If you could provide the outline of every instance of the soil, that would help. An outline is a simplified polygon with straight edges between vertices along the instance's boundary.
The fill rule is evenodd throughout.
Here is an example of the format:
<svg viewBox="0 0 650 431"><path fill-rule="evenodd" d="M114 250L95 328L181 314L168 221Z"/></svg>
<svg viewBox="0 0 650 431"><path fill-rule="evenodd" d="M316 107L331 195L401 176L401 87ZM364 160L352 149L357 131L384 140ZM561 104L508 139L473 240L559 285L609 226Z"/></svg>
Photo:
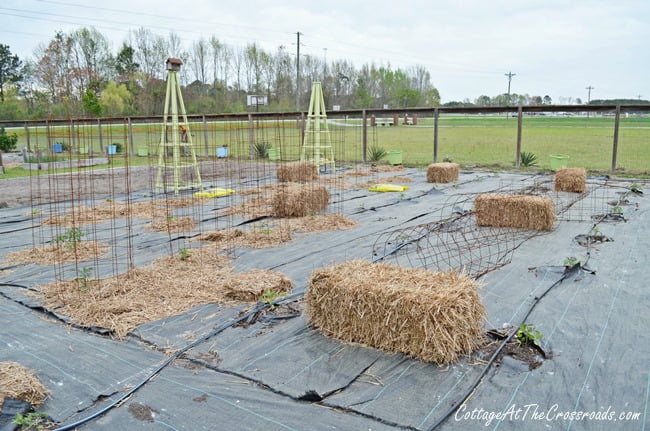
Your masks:
<svg viewBox="0 0 650 431"><path fill-rule="evenodd" d="M131 415L135 418L141 421L152 422L154 421L154 414L159 412L144 404L139 403L135 402L129 405L128 410Z"/></svg>
<svg viewBox="0 0 650 431"><path fill-rule="evenodd" d="M549 352L545 352L540 346L530 343L519 343L514 336L501 351L495 360L495 366L499 367L504 356L509 356L524 363L528 364L529 371L535 369L542 365L544 361L553 357ZM486 361L491 357L508 335L498 330L489 330L486 334L486 338L484 343L475 354L480 359Z"/></svg>

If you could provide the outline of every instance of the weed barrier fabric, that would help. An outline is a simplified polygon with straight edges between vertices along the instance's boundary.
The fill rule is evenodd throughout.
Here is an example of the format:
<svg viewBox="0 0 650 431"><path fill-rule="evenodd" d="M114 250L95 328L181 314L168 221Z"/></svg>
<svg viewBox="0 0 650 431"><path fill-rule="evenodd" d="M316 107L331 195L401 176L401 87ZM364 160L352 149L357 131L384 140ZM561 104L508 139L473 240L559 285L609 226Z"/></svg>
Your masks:
<svg viewBox="0 0 650 431"><path fill-rule="evenodd" d="M0 295L0 361L16 361L33 370L49 392L50 397L41 408L56 421L66 421L80 414L98 401L123 391L144 377L149 370L165 357L162 353L146 350L131 342L119 342L65 326L44 318L31 310Z"/></svg>

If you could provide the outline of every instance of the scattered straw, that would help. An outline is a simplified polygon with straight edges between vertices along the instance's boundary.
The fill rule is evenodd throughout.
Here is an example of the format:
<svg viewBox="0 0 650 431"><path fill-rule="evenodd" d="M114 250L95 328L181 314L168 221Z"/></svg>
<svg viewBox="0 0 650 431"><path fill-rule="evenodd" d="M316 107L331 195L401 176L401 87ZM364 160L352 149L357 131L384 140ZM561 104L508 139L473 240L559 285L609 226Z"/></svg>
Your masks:
<svg viewBox="0 0 650 431"><path fill-rule="evenodd" d="M277 177L279 182L299 182L314 181L318 179L318 169L314 163L297 161L299 162L292 162L281 164L277 167Z"/></svg>
<svg viewBox="0 0 650 431"><path fill-rule="evenodd" d="M246 218L255 218L268 216L272 216L272 209L273 201L272 197L266 196L258 196L256 197L250 198L240 204L227 208L222 211L222 215L241 215Z"/></svg>
<svg viewBox="0 0 650 431"><path fill-rule="evenodd" d="M553 202L549 197L539 196L496 194L482 194L475 198L475 209L478 226L509 227L551 231L555 220L555 214Z"/></svg>
<svg viewBox="0 0 650 431"><path fill-rule="evenodd" d="M290 279L283 274L277 271L256 269L243 273L232 274L224 284L224 289L226 297L235 300L250 302L258 301L263 293L268 290L278 293L286 293L290 291L292 287Z"/></svg>
<svg viewBox="0 0 650 431"><path fill-rule="evenodd" d="M273 247L288 242L292 239L290 230L284 225L277 226L273 225L269 226L255 226L252 231L245 231L238 229L227 229L218 231L202 233L196 240L214 242L219 249L226 249L233 246L240 246L254 248L266 248Z"/></svg>
<svg viewBox="0 0 650 431"><path fill-rule="evenodd" d="M237 282L230 283L228 291L224 287L233 275L240 277L240 274L232 274L232 268L228 258L218 253L214 246L189 249L189 257L184 259L177 255L164 257L143 268L137 268L119 276L100 280L87 280L83 289L77 281L62 282L42 287L45 306L71 318L75 322L82 325L108 328L118 337L123 337L136 327L144 323L179 314L195 306L206 303L231 303L232 291ZM265 288L268 284L268 278L259 273L247 280L254 285L246 289L254 289L258 282Z"/></svg>
<svg viewBox="0 0 650 431"><path fill-rule="evenodd" d="M51 245L13 252L8 254L6 258L7 262L14 264L35 263L39 265L50 265L54 263L85 261L91 260L100 257L108 251L110 247L99 243L95 241L78 241L75 247L68 247L65 245Z"/></svg>
<svg viewBox="0 0 650 431"><path fill-rule="evenodd" d="M47 390L35 375L30 370L16 362L0 362L0 409L2 406L5 398L22 400L36 406L41 405L45 399L47 394Z"/></svg>
<svg viewBox="0 0 650 431"><path fill-rule="evenodd" d="M476 281L454 272L435 273L422 269L409 269L381 263L374 264L366 261L356 260L315 271L312 275L306 298L310 322L325 333L342 341L358 343L391 352L401 352L423 361L445 364L455 361L459 355L470 352L477 347L477 341L481 334L485 311L477 292L478 286Z"/></svg>
<svg viewBox="0 0 650 431"><path fill-rule="evenodd" d="M441 162L443 163L434 163L430 164L427 168L427 182L432 183L447 183L452 182L458 180L459 174L459 165L456 163Z"/></svg>
<svg viewBox="0 0 650 431"><path fill-rule="evenodd" d="M329 201L330 194L324 186L311 184L307 185L294 183L284 183L282 187L275 192L273 199L273 215L277 217L303 217L308 215L315 214L327 208Z"/></svg>
<svg viewBox="0 0 650 431"><path fill-rule="evenodd" d="M404 167L400 165L374 165L369 169L373 172L381 173L382 172L399 172L404 171Z"/></svg>
<svg viewBox="0 0 650 431"><path fill-rule="evenodd" d="M583 168L562 168L557 171L555 175L555 183L554 187L556 192L557 191L579 193L584 193L586 190L586 170Z"/></svg>
<svg viewBox="0 0 650 431"><path fill-rule="evenodd" d="M144 227L145 230L154 231L161 231L167 233L174 233L187 232L193 230L195 226L194 220L190 217L166 217L164 218L159 218L155 219L148 225Z"/></svg>
<svg viewBox="0 0 650 431"><path fill-rule="evenodd" d="M373 173L368 170L352 170L344 173L343 176L350 176L354 177L367 176L373 175Z"/></svg>
<svg viewBox="0 0 650 431"><path fill-rule="evenodd" d="M414 182L411 178L403 176L391 176L389 177L379 177L378 181L382 183L388 183L393 184L397 183L397 184Z"/></svg>
<svg viewBox="0 0 650 431"><path fill-rule="evenodd" d="M345 230L354 228L358 226L357 222L340 214L325 214L323 215L316 215L289 219L285 220L292 232L293 231L306 233L311 232L315 232L337 230Z"/></svg>

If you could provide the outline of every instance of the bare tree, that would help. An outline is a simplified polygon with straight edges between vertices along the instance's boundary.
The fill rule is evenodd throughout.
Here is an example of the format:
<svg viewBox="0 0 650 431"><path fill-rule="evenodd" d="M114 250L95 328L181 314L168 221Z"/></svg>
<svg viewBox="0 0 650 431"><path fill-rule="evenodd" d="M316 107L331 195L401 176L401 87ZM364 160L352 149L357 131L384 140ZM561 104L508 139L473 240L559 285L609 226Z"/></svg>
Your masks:
<svg viewBox="0 0 650 431"><path fill-rule="evenodd" d="M202 38L192 44L191 55L190 53L191 62L194 72L195 79L200 81L201 83L206 84L207 82L207 61L209 53L208 46L207 42Z"/></svg>

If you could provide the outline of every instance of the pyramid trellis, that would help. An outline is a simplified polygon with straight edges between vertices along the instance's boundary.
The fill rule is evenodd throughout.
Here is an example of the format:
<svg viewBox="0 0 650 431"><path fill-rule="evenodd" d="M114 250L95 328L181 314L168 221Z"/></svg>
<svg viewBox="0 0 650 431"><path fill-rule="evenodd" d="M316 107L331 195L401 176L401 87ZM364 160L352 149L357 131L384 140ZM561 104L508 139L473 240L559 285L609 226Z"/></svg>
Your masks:
<svg viewBox="0 0 650 431"><path fill-rule="evenodd" d="M167 61L167 84L162 129L158 153L158 168L156 180L156 190L161 191L173 191L177 193L182 189L202 187L202 183L185 108L178 78L178 73L182 64L181 60L170 57ZM182 118L179 122L179 110Z"/></svg>
<svg viewBox="0 0 650 431"><path fill-rule="evenodd" d="M304 136L301 155L301 160L313 162L319 169L319 171L327 170L327 165L331 166L332 173L335 171L335 163L327 119L321 84L320 82L313 82Z"/></svg>

